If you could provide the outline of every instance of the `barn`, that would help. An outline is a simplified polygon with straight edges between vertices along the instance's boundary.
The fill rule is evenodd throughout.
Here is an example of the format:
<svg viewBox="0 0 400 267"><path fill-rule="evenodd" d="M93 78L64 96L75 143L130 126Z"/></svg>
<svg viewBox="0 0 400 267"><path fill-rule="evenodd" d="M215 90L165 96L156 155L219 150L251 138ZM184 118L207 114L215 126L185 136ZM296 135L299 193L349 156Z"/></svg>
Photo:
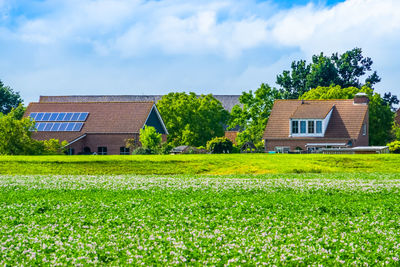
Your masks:
<svg viewBox="0 0 400 267"><path fill-rule="evenodd" d="M73 102L63 101L61 102L41 101L33 103L29 104L25 113L25 117L30 117L35 120L37 131L32 134L33 138L39 140L57 139L61 141L65 140L68 142L67 149L69 154L126 155L132 153L126 146L126 140L133 138L139 146L139 131L146 126L153 126L162 136L165 142L168 132L154 102L153 101L93 102Z"/></svg>

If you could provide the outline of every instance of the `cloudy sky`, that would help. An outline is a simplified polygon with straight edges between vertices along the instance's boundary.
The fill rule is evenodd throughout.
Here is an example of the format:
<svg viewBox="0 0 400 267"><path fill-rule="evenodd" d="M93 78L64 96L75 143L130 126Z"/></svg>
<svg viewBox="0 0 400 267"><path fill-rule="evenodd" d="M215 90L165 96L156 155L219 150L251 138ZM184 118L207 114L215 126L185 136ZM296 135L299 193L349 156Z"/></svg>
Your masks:
<svg viewBox="0 0 400 267"><path fill-rule="evenodd" d="M291 1L267 0L155 0L151 1L139 0L0 0L0 79L7 85L20 92L26 103L38 100L39 95L106 94L163 94L172 91L193 91L197 93L230 94L239 94L243 91L254 90L263 82L275 85L276 75L289 68L293 60L305 59L309 61L313 54L323 52L328 55L334 52L342 53L355 47L363 48L363 54L372 58L374 62L373 67L383 79L376 87L378 92L390 91L400 95L400 86L398 80L400 76L400 0L358 0L336 1L303 0Z"/></svg>

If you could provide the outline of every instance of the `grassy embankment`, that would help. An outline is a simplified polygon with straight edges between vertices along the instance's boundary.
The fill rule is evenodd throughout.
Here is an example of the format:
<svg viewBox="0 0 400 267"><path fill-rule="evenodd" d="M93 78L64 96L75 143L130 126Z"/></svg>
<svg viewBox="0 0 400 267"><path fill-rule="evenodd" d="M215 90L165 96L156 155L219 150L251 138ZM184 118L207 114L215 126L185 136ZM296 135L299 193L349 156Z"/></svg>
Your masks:
<svg viewBox="0 0 400 267"><path fill-rule="evenodd" d="M400 155L279 155L257 154L233 154L229 155L169 155L163 156L159 155L143 156L0 156L0 174L48 174L71 175L135 174L146 175L182 175L186 174L215 175L250 174L306 173L350 173L361 172L370 173L374 172L383 173L400 173Z"/></svg>

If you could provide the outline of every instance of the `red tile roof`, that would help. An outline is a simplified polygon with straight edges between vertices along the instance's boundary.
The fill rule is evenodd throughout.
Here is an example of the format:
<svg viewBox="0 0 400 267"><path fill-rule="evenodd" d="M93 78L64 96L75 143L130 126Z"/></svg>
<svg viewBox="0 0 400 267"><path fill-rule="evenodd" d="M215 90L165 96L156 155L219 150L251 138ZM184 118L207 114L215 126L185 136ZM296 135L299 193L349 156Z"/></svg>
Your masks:
<svg viewBox="0 0 400 267"><path fill-rule="evenodd" d="M56 138L60 140L64 140L71 141L85 133L138 133L145 123L154 104L154 102L97 102L63 103L50 102L46 103L30 103L27 108L25 115L26 116L33 112L89 112L88 117L83 126L80 132L36 132L33 136L37 139L43 140L51 138Z"/></svg>
<svg viewBox="0 0 400 267"><path fill-rule="evenodd" d="M324 119L331 110L333 107L333 105L328 105L324 102L320 103L314 103L304 102L304 104L298 105L297 109L295 111L292 115L291 118L296 119Z"/></svg>
<svg viewBox="0 0 400 267"><path fill-rule="evenodd" d="M289 137L290 125L290 118L296 118L300 119L302 115L304 119L311 118L323 118L326 113L333 107L332 113L324 138L358 138L363 122L368 110L368 106L364 104L354 104L353 99L348 100L276 100L270 115L263 137L265 139L280 139Z"/></svg>

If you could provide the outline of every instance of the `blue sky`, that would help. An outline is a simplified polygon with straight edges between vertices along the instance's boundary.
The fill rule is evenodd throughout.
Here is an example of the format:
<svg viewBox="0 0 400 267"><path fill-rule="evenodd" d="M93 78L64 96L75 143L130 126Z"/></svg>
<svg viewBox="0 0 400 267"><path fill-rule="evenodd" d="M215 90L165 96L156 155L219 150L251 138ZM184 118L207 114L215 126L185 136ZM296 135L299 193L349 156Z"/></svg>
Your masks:
<svg viewBox="0 0 400 267"><path fill-rule="evenodd" d="M375 87L380 94L388 90L400 96L400 87L397 79L400 73L400 0L386 0L309 1L205 0L161 0L155 1L133 0L0 0L0 79L7 85L20 92L26 103L38 100L40 95L107 94L163 94L173 91L193 91L197 93L230 94L239 94L243 91L254 90L263 82L275 86L276 75L289 68L293 60L305 59L309 61L312 55L322 52L329 54L336 52L342 53L355 47L361 47L365 55L374 59L373 69L377 70L383 81Z"/></svg>

